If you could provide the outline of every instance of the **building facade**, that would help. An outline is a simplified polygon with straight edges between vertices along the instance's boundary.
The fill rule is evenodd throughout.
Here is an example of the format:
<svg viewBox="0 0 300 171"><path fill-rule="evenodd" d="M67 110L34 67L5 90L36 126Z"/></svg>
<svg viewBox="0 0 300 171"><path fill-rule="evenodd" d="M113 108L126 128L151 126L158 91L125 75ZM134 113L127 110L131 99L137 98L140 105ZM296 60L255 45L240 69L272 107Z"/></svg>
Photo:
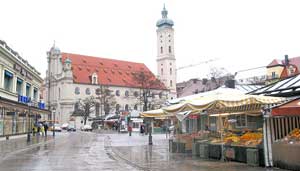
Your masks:
<svg viewBox="0 0 300 171"><path fill-rule="evenodd" d="M44 110L45 105L40 100L39 94L41 85L43 80L42 79L39 72L33 67L15 51L8 46L4 41L0 40L0 136L6 136L18 134L26 133L33 124L41 120L48 120L51 112Z"/></svg>
<svg viewBox="0 0 300 171"><path fill-rule="evenodd" d="M149 80L157 80L154 75L144 64L126 61L81 55L61 52L57 47L53 46L47 54L49 65L45 82L45 91L44 95L47 102L51 109L55 109L56 113L56 119L61 123L65 123L70 121L79 101L93 96L97 102L91 113L90 118L100 118L109 114L118 114L127 113L133 110L142 111L144 103L142 95L145 88L138 82L134 76L137 73L147 73L149 76ZM147 106L148 110L160 108L168 97L169 96L169 92L161 82L155 82L157 83L147 87ZM108 89L113 98L106 102L101 102L99 93L104 89Z"/></svg>
<svg viewBox="0 0 300 171"><path fill-rule="evenodd" d="M156 33L157 31L157 70L158 76L159 78L170 91L170 97L168 98L175 98L177 97L176 88L176 62L174 48L174 30L173 28L174 22L166 16L169 14L164 5L164 7L161 13L162 14L162 18L158 20L156 24L157 28Z"/></svg>

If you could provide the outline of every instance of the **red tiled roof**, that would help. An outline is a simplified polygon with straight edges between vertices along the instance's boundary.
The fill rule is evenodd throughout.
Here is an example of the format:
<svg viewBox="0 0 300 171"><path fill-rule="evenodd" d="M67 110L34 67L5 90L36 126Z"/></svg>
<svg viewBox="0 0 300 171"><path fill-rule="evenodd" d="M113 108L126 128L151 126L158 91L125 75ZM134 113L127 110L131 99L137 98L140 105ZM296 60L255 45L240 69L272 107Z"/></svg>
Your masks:
<svg viewBox="0 0 300 171"><path fill-rule="evenodd" d="M279 60L275 59L266 67L278 66L276 65L282 65L282 64Z"/></svg>
<svg viewBox="0 0 300 171"><path fill-rule="evenodd" d="M299 71L300 69L300 57L292 57L294 58L289 58L289 64L295 65L298 69ZM266 67L270 67L278 65L285 65L285 60L281 60L275 59Z"/></svg>
<svg viewBox="0 0 300 171"><path fill-rule="evenodd" d="M91 77L94 72L98 75L98 83L104 85L118 86L133 87L141 87L134 78L133 74L140 72L148 73L152 79L149 80L157 80L153 73L149 70L145 64L118 60L105 58L95 57L83 55L68 53L62 53L62 61L64 62L68 57L72 62L73 82L76 83L91 84ZM160 82L156 85L152 85L151 88L154 89L166 89L162 82Z"/></svg>

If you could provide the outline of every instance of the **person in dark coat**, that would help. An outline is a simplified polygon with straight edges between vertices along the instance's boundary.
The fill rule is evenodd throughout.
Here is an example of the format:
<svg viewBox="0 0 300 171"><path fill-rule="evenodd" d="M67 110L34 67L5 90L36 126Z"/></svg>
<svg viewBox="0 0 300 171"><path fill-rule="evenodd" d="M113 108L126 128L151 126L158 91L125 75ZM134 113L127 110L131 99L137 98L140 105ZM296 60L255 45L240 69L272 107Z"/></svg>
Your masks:
<svg viewBox="0 0 300 171"><path fill-rule="evenodd" d="M48 122L44 122L43 124L45 133L45 136L47 136L47 132L49 127L47 123Z"/></svg>

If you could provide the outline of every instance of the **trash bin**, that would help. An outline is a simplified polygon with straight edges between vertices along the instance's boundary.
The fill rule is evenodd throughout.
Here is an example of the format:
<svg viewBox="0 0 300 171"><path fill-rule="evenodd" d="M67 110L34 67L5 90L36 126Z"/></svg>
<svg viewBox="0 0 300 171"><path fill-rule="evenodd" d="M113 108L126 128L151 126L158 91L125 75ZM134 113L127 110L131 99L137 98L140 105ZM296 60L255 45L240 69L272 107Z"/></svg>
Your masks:
<svg viewBox="0 0 300 171"><path fill-rule="evenodd" d="M208 143L204 142L200 142L202 143L199 143L199 157L203 159L208 159L209 156Z"/></svg>
<svg viewBox="0 0 300 171"><path fill-rule="evenodd" d="M199 153L200 151L199 152L200 148L199 150L200 143L196 141L194 143L193 141L192 148L192 155L194 156L198 156L201 154Z"/></svg>
<svg viewBox="0 0 300 171"><path fill-rule="evenodd" d="M185 149L185 143L181 142L177 142L177 152L180 153L185 153L186 152Z"/></svg>

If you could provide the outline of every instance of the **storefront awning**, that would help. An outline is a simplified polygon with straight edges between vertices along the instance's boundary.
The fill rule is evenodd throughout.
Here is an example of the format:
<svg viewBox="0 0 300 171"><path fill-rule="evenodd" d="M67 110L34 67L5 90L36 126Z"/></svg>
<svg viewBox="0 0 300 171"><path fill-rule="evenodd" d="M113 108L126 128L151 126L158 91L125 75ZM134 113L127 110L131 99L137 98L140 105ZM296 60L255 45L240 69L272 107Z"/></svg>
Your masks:
<svg viewBox="0 0 300 171"><path fill-rule="evenodd" d="M298 115L299 117L300 113L300 99L296 99L291 101L290 101L281 105L274 107L271 112L272 116L293 116Z"/></svg>

